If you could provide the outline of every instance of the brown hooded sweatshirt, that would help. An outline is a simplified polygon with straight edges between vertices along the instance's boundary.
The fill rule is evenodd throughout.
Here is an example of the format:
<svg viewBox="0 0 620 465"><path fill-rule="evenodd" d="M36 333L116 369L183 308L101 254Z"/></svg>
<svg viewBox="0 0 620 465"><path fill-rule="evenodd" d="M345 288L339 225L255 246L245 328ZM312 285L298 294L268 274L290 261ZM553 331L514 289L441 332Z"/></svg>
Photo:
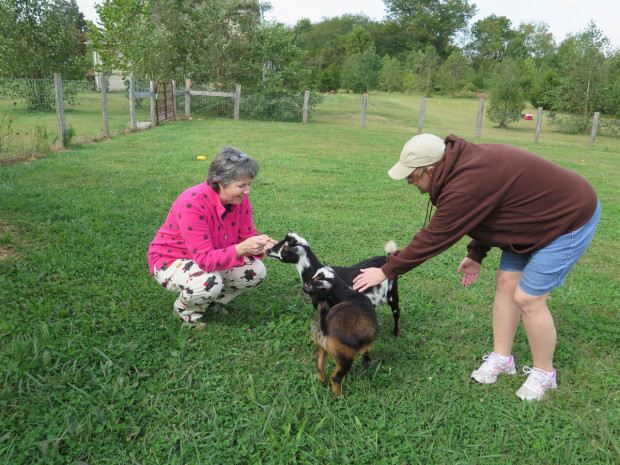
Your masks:
<svg viewBox="0 0 620 465"><path fill-rule="evenodd" d="M449 248L467 234L473 239L467 247L468 257L480 264L492 246L516 253L529 253L540 249L562 235L567 234L586 224L593 215L597 206L597 196L591 185L581 176L526 150L502 144L474 144L451 134L446 139L446 151L436 166L430 189L430 199L436 210L428 225L418 232L407 247L388 256L387 262L381 269L390 280L405 273Z"/></svg>

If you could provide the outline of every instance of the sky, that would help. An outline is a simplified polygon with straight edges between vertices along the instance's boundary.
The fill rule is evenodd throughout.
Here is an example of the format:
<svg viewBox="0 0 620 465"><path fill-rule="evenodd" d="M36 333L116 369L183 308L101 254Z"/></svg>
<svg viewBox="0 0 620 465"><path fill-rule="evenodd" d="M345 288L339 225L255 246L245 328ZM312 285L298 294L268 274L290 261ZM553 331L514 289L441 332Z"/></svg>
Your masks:
<svg viewBox="0 0 620 465"><path fill-rule="evenodd" d="M568 34L574 34L584 31L591 19L610 41L613 48L620 48L620 0L470 0L469 4L475 4L480 12L471 20L471 24L492 14L506 17L511 20L513 29L523 22L546 22L557 44L564 40ZM362 13L374 20L381 20L385 15L385 6L383 0L270 0L273 9L266 15L266 19L273 20L292 26L296 24L300 18L308 18L313 22L318 22L325 18L337 17L347 13L355 14ZM102 2L95 0L77 0L78 5L86 18L96 22L97 15L93 4Z"/></svg>

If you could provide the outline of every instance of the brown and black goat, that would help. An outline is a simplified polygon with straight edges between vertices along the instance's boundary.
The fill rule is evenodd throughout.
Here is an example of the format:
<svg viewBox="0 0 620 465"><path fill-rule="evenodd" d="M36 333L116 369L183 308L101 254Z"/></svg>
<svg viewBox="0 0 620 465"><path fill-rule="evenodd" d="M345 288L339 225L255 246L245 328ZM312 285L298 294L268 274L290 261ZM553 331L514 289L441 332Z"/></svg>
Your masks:
<svg viewBox="0 0 620 465"><path fill-rule="evenodd" d="M316 309L316 317L312 326L314 342L318 350L318 358L317 369L320 381L327 386L327 379L325 373L325 359L328 352L337 366L331 376L331 383L333 394L341 395L341 384L343 379L349 372L358 354L363 354L362 363L365 369L369 368L371 362L370 347L377 337L378 329L378 323L374 306L368 297L354 290L328 266L319 269L315 274L312 279L304 283L304 291L309 294L318 298Z"/></svg>
<svg viewBox="0 0 620 465"><path fill-rule="evenodd" d="M290 230L284 239L267 251L267 256L288 263L293 263L300 276L302 284L308 282L323 265L309 247L307 240ZM377 306L386 301L391 308L394 320L394 328L393 333L396 338L400 335L400 314L398 288L398 277L393 280L386 280L375 286L369 288L363 293L369 298L373 305ZM382 267L386 262L388 258L384 255L370 258L349 267L332 267L335 273L344 280L347 285L352 286L353 280L360 272L362 268ZM388 254L396 250L396 244L390 240L383 248ZM313 305L316 310L318 300L317 296L311 296Z"/></svg>

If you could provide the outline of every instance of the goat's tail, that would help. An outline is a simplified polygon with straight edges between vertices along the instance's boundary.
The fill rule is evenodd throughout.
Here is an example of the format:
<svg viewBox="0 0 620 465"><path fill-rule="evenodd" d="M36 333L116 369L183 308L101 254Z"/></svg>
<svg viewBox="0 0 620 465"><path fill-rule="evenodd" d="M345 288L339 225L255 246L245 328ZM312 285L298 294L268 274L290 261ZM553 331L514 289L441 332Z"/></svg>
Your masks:
<svg viewBox="0 0 620 465"><path fill-rule="evenodd" d="M330 309L330 306L326 300L321 300L317 306L318 321L319 325L318 326L323 335L327 335L329 333L326 322L326 319Z"/></svg>
<svg viewBox="0 0 620 465"><path fill-rule="evenodd" d="M384 249L387 254L390 254L398 250L396 243L392 240L390 240L384 245Z"/></svg>

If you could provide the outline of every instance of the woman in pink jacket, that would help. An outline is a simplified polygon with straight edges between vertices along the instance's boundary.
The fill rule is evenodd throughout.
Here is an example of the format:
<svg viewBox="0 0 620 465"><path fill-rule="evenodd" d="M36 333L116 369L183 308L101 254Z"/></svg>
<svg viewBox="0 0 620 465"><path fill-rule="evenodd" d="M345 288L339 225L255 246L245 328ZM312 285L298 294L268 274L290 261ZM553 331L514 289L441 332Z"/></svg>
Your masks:
<svg viewBox="0 0 620 465"><path fill-rule="evenodd" d="M226 304L246 290L260 284L265 279L266 269L260 259L265 251L277 242L266 235L258 235L252 220L252 208L249 200L250 186L259 171L258 163L240 150L226 146L210 165L206 182L187 189L174 202L166 218L150 245L148 253L149 270L157 281L168 290L179 294L173 306L175 312L189 325L199 328L205 327L201 319L205 311L215 303Z"/></svg>

